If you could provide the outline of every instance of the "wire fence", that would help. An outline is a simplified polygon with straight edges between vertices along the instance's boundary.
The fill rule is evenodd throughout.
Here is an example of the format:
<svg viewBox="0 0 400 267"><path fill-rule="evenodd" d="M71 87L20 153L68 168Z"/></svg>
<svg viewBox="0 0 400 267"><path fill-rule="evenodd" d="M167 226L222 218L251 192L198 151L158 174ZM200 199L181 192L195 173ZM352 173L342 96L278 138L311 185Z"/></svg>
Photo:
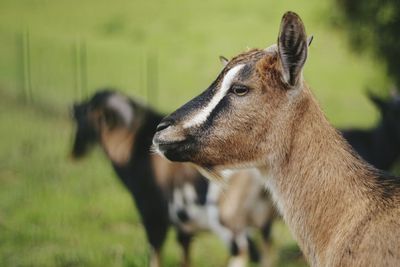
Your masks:
<svg viewBox="0 0 400 267"><path fill-rule="evenodd" d="M102 82L96 80L107 80L107 69L118 69L113 72L114 76L121 69L120 77L124 76L124 83L136 88L135 94L150 104L157 105L158 99L158 63L159 59L157 52L140 48L133 56L122 54L122 59L109 63L106 58L102 61L98 54L91 59L91 55L104 53L99 49L94 52L90 51L97 44L78 37L73 41L49 42L28 28L15 34L15 42L10 41L10 34L0 33L1 40L7 40L9 44L9 51L16 55L10 56L3 63L7 70L3 67L3 72L14 72L10 69L14 68L16 81L10 86L10 75L0 75L0 89L11 90L6 87L14 87L11 91L17 94L18 98L27 105L54 105L58 103L64 103L88 97L91 93L99 87L110 87L110 81L98 87L97 85ZM125 68L132 70L136 75L127 82L125 78L126 74ZM94 69L90 61L96 61L96 66L101 65L107 66L104 70ZM113 58L112 52L108 48L108 58ZM124 61L124 66L118 66L120 61ZM129 88L120 88L116 84L117 89L127 90ZM57 77L61 77L59 81L55 81ZM112 83L111 87L116 87ZM55 97L59 100L54 101ZM121 53L117 54L121 57Z"/></svg>

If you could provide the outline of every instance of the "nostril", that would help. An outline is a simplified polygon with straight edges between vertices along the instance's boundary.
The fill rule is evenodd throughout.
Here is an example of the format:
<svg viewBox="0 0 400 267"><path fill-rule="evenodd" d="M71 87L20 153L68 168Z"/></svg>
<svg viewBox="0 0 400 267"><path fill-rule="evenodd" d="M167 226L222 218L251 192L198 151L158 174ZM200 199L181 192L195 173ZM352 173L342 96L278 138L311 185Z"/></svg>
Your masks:
<svg viewBox="0 0 400 267"><path fill-rule="evenodd" d="M160 122L160 125L159 123L156 129L156 131L161 131L167 128L173 124L173 121L171 120L164 120Z"/></svg>

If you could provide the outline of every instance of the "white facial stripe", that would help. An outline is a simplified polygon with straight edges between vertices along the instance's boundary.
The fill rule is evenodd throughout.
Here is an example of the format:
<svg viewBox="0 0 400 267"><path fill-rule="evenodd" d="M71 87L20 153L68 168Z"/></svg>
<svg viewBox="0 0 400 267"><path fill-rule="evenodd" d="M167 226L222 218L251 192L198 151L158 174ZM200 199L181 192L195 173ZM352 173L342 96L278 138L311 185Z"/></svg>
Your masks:
<svg viewBox="0 0 400 267"><path fill-rule="evenodd" d="M227 93L233 81L237 74L244 66L244 64L239 64L228 71L226 75L224 76L223 81L220 88L219 89L205 108L199 111L199 113L195 115L192 119L185 123L184 123L183 127L186 128L199 125L207 120L208 117L214 109L222 99Z"/></svg>
<svg viewBox="0 0 400 267"><path fill-rule="evenodd" d="M122 117L124 121L127 125L131 124L132 121L134 116L134 111L133 109L124 96L117 94L113 94L107 101L107 105L111 108L118 112Z"/></svg>

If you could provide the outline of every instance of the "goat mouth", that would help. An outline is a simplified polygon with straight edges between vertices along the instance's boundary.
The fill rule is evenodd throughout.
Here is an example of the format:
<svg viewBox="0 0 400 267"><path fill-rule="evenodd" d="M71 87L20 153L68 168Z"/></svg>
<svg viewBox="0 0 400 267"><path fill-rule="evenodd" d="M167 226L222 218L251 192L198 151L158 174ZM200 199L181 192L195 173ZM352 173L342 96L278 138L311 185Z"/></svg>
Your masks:
<svg viewBox="0 0 400 267"><path fill-rule="evenodd" d="M165 152L170 150L174 150L180 148L178 147L184 146L187 142L186 140L182 140L182 141L162 142L157 142L157 146L160 151L164 153Z"/></svg>
<svg viewBox="0 0 400 267"><path fill-rule="evenodd" d="M193 145L191 141L186 139L185 140L170 142L157 142L156 146L158 151L162 154L168 159L172 161L185 162L190 161L193 150Z"/></svg>

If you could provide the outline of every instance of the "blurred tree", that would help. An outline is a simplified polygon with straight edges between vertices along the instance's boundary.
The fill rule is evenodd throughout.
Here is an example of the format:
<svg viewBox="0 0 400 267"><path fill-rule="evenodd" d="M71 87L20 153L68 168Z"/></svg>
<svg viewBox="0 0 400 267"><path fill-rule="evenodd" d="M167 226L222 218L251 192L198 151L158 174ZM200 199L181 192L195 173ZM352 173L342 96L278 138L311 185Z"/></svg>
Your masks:
<svg viewBox="0 0 400 267"><path fill-rule="evenodd" d="M336 21L345 28L349 36L352 46L357 52L362 51L369 50L381 61L383 61L387 68L388 73L398 89L400 86L400 0L335 0L339 8L339 15Z"/></svg>

